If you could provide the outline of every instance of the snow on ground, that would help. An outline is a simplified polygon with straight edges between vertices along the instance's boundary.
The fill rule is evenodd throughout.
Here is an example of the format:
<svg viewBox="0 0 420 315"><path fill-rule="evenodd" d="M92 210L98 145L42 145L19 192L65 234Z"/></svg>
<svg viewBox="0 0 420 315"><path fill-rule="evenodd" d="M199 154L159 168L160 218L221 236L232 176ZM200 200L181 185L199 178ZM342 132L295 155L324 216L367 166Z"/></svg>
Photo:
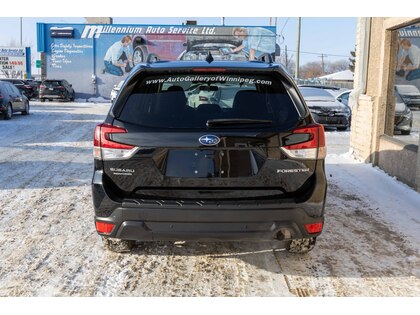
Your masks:
<svg viewBox="0 0 420 315"><path fill-rule="evenodd" d="M93 97L88 99L80 98L75 99L75 102L82 103L86 102L95 103L109 103L110 101L102 97Z"/></svg>
<svg viewBox="0 0 420 315"><path fill-rule="evenodd" d="M419 240L420 222L420 195L381 171L356 161L348 153L349 132L327 132L328 156L326 160L326 170L329 186L327 199L325 229L313 251L306 255L294 255L272 250L271 244L259 243L181 243L161 242L142 245L131 254L116 254L105 251L94 228L90 184L93 169L92 160L92 141L94 126L104 118L110 104L37 102L31 102L31 116L14 115L11 121L0 121L0 175L0 296L420 296L420 244Z"/></svg>

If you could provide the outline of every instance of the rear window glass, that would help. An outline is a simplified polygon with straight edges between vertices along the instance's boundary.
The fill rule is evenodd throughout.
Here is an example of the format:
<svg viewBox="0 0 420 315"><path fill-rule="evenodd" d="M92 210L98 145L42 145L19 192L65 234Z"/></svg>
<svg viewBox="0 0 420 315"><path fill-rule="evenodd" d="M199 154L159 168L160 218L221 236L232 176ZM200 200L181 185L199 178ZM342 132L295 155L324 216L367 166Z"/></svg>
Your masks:
<svg viewBox="0 0 420 315"><path fill-rule="evenodd" d="M62 84L62 82L60 81L44 81L44 85L49 86L47 87L61 86Z"/></svg>
<svg viewBox="0 0 420 315"><path fill-rule="evenodd" d="M139 81L127 98L121 112L119 119L123 121L149 127L164 128L179 128L183 129L192 128L206 128L207 121L212 120L252 119L272 121L263 125L267 127L282 127L287 128L296 125L299 115L296 108L280 80L270 76L254 76L198 74L194 75L171 75L149 76Z"/></svg>
<svg viewBox="0 0 420 315"><path fill-rule="evenodd" d="M397 85L396 87L399 93L403 93L401 94L408 93L418 93L420 92L416 86L412 85Z"/></svg>
<svg viewBox="0 0 420 315"><path fill-rule="evenodd" d="M302 94L305 100L314 101L334 101L335 99L333 95L323 89L318 88L304 87L300 87L300 91Z"/></svg>

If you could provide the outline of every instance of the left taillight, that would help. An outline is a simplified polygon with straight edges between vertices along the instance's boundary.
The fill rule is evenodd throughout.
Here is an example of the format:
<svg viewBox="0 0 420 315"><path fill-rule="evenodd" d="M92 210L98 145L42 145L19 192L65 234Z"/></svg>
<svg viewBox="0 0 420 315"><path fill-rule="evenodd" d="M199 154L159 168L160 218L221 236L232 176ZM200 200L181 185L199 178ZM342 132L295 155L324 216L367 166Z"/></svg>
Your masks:
<svg viewBox="0 0 420 315"><path fill-rule="evenodd" d="M97 125L94 132L94 158L100 160L105 160L126 159L130 158L138 149L138 147L126 144L121 143L111 140L110 135L113 134L123 133L127 133L127 130L121 127L114 126L109 124L103 123L104 124Z"/></svg>
<svg viewBox="0 0 420 315"><path fill-rule="evenodd" d="M291 134L308 134L308 140L295 144L289 145L282 147L283 152L292 158L303 159L324 159L326 155L324 126L317 124L313 124L305 127L294 129Z"/></svg>
<svg viewBox="0 0 420 315"><path fill-rule="evenodd" d="M95 224L96 228L99 233L106 234L110 234L112 231L115 225L112 223L104 222L100 221L96 221Z"/></svg>

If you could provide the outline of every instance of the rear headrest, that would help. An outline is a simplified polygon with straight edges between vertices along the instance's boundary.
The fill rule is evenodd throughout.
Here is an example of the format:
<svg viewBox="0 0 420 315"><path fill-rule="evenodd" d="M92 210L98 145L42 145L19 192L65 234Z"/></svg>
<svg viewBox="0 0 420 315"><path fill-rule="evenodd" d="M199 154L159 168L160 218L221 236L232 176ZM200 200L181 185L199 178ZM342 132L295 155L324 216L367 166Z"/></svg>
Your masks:
<svg viewBox="0 0 420 315"><path fill-rule="evenodd" d="M244 115L245 117L249 117L253 118L256 116L260 116L263 114L267 114L267 107L265 99L265 94L262 94L255 91L239 91L235 96L233 103L233 108L234 112L240 115Z"/></svg>
<svg viewBox="0 0 420 315"><path fill-rule="evenodd" d="M159 105L160 111L164 111L168 113L175 113L181 111L183 111L186 104L187 99L184 92L183 91L182 87L171 86L166 92L161 93L159 100ZM174 88L174 90L168 90L172 88Z"/></svg>
<svg viewBox="0 0 420 315"><path fill-rule="evenodd" d="M183 92L184 94L184 90L181 86L173 85L171 86L167 89L168 93L169 91L174 92Z"/></svg>
<svg viewBox="0 0 420 315"><path fill-rule="evenodd" d="M215 104L202 104L197 107L197 112L200 114L206 115L219 114L221 111L221 109L219 105Z"/></svg>

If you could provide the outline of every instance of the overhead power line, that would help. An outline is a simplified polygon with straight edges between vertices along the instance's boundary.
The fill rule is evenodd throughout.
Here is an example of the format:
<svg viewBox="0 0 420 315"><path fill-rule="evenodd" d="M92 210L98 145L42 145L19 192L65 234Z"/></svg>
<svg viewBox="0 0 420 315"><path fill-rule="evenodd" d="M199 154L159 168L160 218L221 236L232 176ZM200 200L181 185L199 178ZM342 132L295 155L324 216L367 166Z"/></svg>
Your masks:
<svg viewBox="0 0 420 315"><path fill-rule="evenodd" d="M300 49L300 53L310 54L314 55L318 55L318 56L320 55L336 57L350 57L350 55L341 55L325 53L317 52L311 52L301 51ZM290 50L289 48L289 51L296 52L295 50Z"/></svg>
<svg viewBox="0 0 420 315"><path fill-rule="evenodd" d="M283 31L287 24L290 18L287 18L280 32L280 36L284 35L283 34Z"/></svg>

